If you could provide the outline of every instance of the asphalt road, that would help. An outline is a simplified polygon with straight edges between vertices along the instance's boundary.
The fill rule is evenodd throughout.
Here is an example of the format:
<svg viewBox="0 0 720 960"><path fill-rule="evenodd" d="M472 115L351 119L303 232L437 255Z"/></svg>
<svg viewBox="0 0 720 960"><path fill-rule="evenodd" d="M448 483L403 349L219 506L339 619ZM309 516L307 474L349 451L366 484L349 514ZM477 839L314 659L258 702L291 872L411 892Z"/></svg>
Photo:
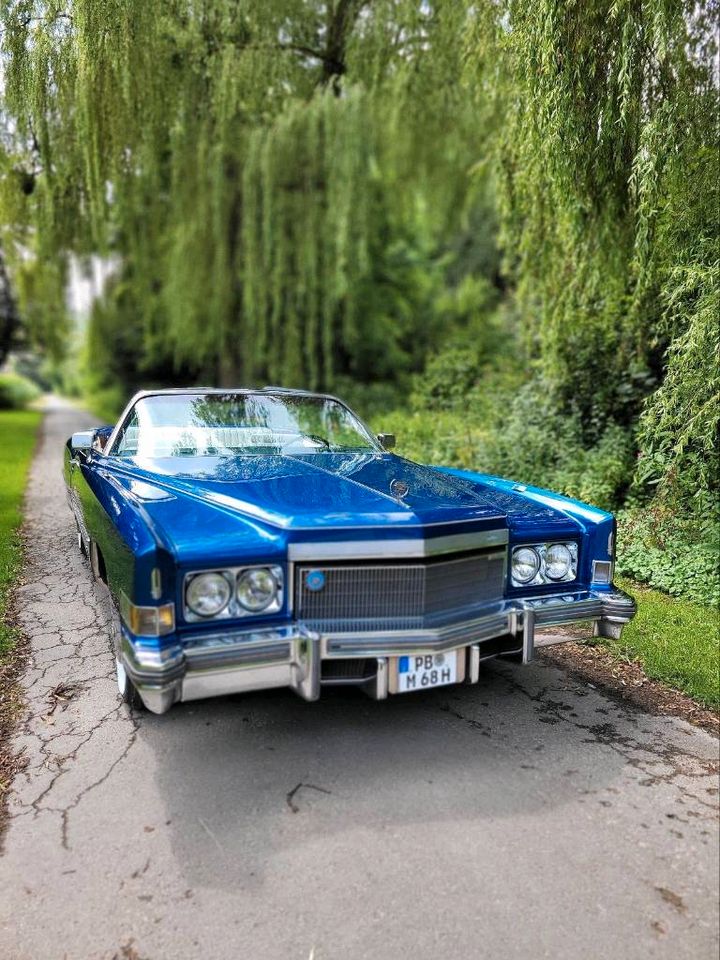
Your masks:
<svg viewBox="0 0 720 960"><path fill-rule="evenodd" d="M541 662L525 668L502 664L485 669L480 684L374 702L357 693L333 693L310 705L285 692L239 696L177 706L164 716L130 716L117 700L107 633L107 601L78 552L60 475L62 444L71 431L90 425L88 416L56 402L48 414L28 493L29 570L18 597L21 620L32 646L25 679L29 712L16 741L29 761L10 798L11 821L0 860L0 956L13 960L95 960L99 958L282 960L473 958L718 958L717 740L677 719L654 717L615 701Z"/></svg>

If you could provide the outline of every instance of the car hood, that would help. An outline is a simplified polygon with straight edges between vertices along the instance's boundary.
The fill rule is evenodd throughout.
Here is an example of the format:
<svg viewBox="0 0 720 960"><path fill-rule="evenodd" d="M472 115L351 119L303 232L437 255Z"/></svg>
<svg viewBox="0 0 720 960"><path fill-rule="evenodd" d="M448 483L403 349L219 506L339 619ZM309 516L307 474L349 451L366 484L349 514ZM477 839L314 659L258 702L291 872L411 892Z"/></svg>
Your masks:
<svg viewBox="0 0 720 960"><path fill-rule="evenodd" d="M417 464L389 453L336 454L326 453L301 456L213 457L153 459L132 458L106 459L105 463L125 490L134 498L177 549L189 548L200 538L206 541L214 532L230 545L234 532L246 538L251 529L268 543L303 538L372 537L379 526L383 527L383 538L437 535L471 529L495 529L509 526L514 518L553 528L577 528L565 512L481 481L476 475L469 479ZM408 491L400 496L390 488L394 480L406 485Z"/></svg>

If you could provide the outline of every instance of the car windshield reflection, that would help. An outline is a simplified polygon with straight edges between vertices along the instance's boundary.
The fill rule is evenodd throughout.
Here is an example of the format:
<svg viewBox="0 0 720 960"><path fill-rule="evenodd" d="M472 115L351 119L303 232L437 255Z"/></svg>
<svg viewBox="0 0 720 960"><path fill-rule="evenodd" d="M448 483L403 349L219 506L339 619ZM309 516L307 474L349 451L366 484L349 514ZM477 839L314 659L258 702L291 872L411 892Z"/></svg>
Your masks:
<svg viewBox="0 0 720 960"><path fill-rule="evenodd" d="M377 443L354 414L336 399L317 396L281 396L262 393L150 395L138 401L123 425L110 453L125 457L164 458L210 456L215 457L300 455L330 453L355 453L379 450Z"/></svg>

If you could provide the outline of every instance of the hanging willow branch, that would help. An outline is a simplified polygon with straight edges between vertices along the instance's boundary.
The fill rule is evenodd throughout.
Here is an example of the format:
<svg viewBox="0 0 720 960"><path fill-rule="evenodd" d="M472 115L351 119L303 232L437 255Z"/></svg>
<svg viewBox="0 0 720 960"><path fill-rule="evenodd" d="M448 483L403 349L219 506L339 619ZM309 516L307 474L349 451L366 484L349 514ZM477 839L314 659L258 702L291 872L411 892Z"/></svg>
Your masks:
<svg viewBox="0 0 720 960"><path fill-rule="evenodd" d="M716 441L720 403L720 334L708 321L718 303L718 239L720 228L717 165L719 134L717 3L680 0L593 0L581 4L547 0L509 0L478 19L468 47L471 75L504 101L506 113L497 143L500 195L507 269L517 281L519 298L529 321L545 383L565 412L580 411L591 443L611 418L632 425L647 394L665 380L647 402L640 440L648 452L640 468L643 481L708 489L708 472L702 461Z"/></svg>
<svg viewBox="0 0 720 960"><path fill-rule="evenodd" d="M471 186L467 172L474 157L478 115L470 96L447 88L447 77L459 76L464 5L443 0L430 12L411 0L338 0L330 4L298 0L210 0L200 6L189 0L154 5L142 0L4 0L7 100L22 137L33 137L42 162L32 208L44 258L62 264L70 251L118 256L120 277L93 322L133 330L139 344L138 376L170 364L229 381L262 379L329 387L337 375L381 372L398 359L397 345L409 335L359 306L364 284L392 247L393 235L417 233L418 210L423 209L429 245L443 243L442 225L460 216ZM427 332L418 330L418 342L427 342Z"/></svg>

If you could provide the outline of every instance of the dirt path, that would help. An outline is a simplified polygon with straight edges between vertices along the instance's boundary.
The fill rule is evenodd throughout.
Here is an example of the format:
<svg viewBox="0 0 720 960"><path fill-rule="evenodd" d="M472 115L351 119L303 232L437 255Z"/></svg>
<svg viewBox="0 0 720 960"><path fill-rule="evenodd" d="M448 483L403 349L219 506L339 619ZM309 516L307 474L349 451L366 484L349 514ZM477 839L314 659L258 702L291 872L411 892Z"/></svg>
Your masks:
<svg viewBox="0 0 720 960"><path fill-rule="evenodd" d="M22 627L31 639L31 657L25 677L29 713L16 741L29 760L10 799L11 820L0 865L0 956L9 960L108 960L114 958L241 960L445 958L659 958L716 960L718 945L717 740L676 718L652 716L617 702L542 661L524 669L503 664L486 669L479 685L374 702L354 693L332 694L311 705L283 691L180 705L163 717L131 717L117 703L107 636L108 607L77 551L60 475L62 444L69 433L90 423L88 416L58 403L48 414L28 493L28 581L19 593Z"/></svg>

